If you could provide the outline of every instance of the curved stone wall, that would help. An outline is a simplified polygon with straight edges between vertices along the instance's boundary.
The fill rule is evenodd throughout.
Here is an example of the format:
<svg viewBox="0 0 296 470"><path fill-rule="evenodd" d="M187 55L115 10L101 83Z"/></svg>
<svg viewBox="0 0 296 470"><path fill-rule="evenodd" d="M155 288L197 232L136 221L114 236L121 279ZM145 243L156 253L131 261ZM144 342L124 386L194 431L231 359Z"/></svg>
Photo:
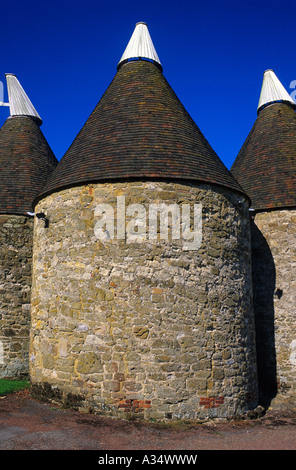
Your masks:
<svg viewBox="0 0 296 470"><path fill-rule="evenodd" d="M252 298L250 235L248 204L243 196L207 185L194 186L165 182L122 182L111 184L98 184L76 187L55 193L40 201L34 211L46 213L49 222L47 228L42 220L35 219L34 242L30 368L33 395L43 399L61 402L73 407L118 416L134 415L148 418L204 418L239 414L257 405L257 383ZM180 220L169 217L169 230L167 239L159 222L158 231L164 239L153 239L155 225L148 215L153 204L164 204L184 216ZM182 224L179 239L176 220ZM189 206L191 219L185 217ZM160 221L167 221L163 212ZM189 247L188 240L196 244ZM191 234L186 229L190 224Z"/></svg>
<svg viewBox="0 0 296 470"><path fill-rule="evenodd" d="M286 209L257 213L252 229L253 272L254 280L254 305L256 320L258 358L259 372L259 382L262 398L266 400L268 406L273 398L272 406L295 406L296 390L296 332L295 311L296 303L295 299L296 281L296 209Z"/></svg>
<svg viewBox="0 0 296 470"><path fill-rule="evenodd" d="M33 221L26 216L12 215L0 215L0 378L27 378L29 371L29 339L30 317L30 301L32 258L33 230Z"/></svg>

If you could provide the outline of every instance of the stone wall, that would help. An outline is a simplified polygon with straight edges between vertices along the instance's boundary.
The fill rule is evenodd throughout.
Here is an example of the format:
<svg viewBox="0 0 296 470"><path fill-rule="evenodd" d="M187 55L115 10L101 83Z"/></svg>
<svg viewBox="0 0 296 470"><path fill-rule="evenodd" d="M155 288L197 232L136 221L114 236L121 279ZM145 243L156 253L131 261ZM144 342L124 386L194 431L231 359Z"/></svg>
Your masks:
<svg viewBox="0 0 296 470"><path fill-rule="evenodd" d="M134 415L148 418L204 418L239 414L257 405L257 384L252 297L250 235L248 205L243 196L206 185L195 186L161 182L124 182L83 186L57 192L40 201L35 210L46 214L50 223L47 229L42 220L35 220L34 241L30 367L33 396L48 400L55 400L79 409L118 416ZM194 222L193 204L200 204L202 209L202 238L196 250L186 249L184 239L152 240L131 240L132 231L144 233L145 221L142 208L153 204L191 204L191 230ZM106 242L98 238L101 225L98 204L108 203L114 208L115 222L119 211L118 198L125 197L126 221L111 238L110 214L106 226ZM136 216L131 217L130 204L141 204ZM126 227L125 239L119 238Z"/></svg>
<svg viewBox="0 0 296 470"><path fill-rule="evenodd" d="M296 285L296 209L268 211L256 214L252 229L254 292L254 307L255 311L259 373L259 382L262 398L267 401L267 406L272 399L272 406L295 406L296 390L296 301L295 297Z"/></svg>
<svg viewBox="0 0 296 470"><path fill-rule="evenodd" d="M24 216L12 215L0 215L0 377L15 378L24 378L28 376L29 368L29 361L28 357L29 347L30 309L31 274L32 262L33 221Z"/></svg>

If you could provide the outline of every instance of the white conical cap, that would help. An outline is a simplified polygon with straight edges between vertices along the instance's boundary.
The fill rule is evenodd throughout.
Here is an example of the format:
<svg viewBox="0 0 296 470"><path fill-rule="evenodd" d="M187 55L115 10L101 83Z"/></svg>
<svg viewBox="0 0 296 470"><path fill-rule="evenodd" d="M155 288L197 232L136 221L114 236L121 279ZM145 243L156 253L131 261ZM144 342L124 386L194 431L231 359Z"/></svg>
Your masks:
<svg viewBox="0 0 296 470"><path fill-rule="evenodd" d="M148 29L147 24L143 22L140 22L136 24L134 31L128 44L118 64L118 66L123 62L132 59L140 58L144 59L148 59L162 66L154 46L150 35Z"/></svg>
<svg viewBox="0 0 296 470"><path fill-rule="evenodd" d="M281 83L275 74L273 70L265 70L263 77L263 81L257 111L258 113L262 107L275 102L280 101L287 102L295 106L296 106L295 102L293 100Z"/></svg>
<svg viewBox="0 0 296 470"><path fill-rule="evenodd" d="M8 94L8 98L11 116L27 116L31 117L35 119L39 125L42 123L42 120L25 92L17 78L14 74L5 74L7 83Z"/></svg>

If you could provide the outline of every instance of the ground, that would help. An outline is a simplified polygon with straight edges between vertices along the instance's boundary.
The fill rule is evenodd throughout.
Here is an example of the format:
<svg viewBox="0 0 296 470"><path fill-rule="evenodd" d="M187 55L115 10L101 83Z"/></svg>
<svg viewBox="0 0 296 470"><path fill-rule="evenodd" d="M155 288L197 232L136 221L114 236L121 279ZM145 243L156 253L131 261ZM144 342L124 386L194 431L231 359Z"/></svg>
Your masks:
<svg viewBox="0 0 296 470"><path fill-rule="evenodd" d="M177 452L207 450L296 450L296 410L268 410L263 417L256 419L238 420L197 424L190 423L174 425L152 424L136 421L129 421L66 410L49 404L42 403L32 398L29 391L24 391L10 394L0 399L0 450L95 450L98 456L102 453L112 455L112 451L166 451Z"/></svg>

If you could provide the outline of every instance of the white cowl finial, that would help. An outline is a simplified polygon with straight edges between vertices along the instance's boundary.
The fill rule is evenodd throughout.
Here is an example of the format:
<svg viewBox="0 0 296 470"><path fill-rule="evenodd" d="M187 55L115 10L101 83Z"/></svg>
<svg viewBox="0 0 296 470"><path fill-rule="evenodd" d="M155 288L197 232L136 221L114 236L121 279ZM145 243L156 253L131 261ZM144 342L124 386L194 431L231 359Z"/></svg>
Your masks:
<svg viewBox="0 0 296 470"><path fill-rule="evenodd" d="M161 67L161 63L157 54L150 35L148 29L147 24L143 22L138 22L136 26L129 42L118 64L118 66L125 62L129 60L136 59L147 59L153 61Z"/></svg>
<svg viewBox="0 0 296 470"><path fill-rule="evenodd" d="M14 74L5 74L7 83L8 94L8 98L11 116L28 116L34 118L39 125L42 125L42 120L25 92L17 78Z"/></svg>
<svg viewBox="0 0 296 470"><path fill-rule="evenodd" d="M296 104L283 86L280 81L275 74L273 70L266 70L264 73L262 86L257 111L259 113L260 109L272 103L280 101L288 103L296 107Z"/></svg>

